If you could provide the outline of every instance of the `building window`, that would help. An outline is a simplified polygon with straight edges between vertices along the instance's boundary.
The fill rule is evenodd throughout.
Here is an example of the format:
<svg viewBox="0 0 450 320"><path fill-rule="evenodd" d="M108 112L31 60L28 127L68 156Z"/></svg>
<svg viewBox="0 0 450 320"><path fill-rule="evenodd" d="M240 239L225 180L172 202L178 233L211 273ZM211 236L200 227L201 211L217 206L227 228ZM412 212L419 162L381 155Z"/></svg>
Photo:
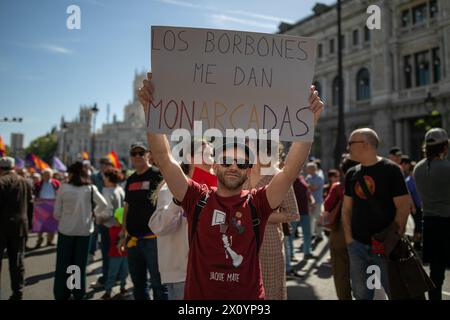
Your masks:
<svg viewBox="0 0 450 320"><path fill-rule="evenodd" d="M364 31L364 41L366 42L370 42L371 38L371 30L368 29L367 26L365 26Z"/></svg>
<svg viewBox="0 0 450 320"><path fill-rule="evenodd" d="M335 41L334 39L330 39L329 43L330 47L329 50L330 54L334 54L335 50Z"/></svg>
<svg viewBox="0 0 450 320"><path fill-rule="evenodd" d="M412 86L412 71L411 56L409 55L404 57L404 69L405 83L405 87L407 88L411 88Z"/></svg>
<svg viewBox="0 0 450 320"><path fill-rule="evenodd" d="M429 84L430 82L430 72L429 55L428 51L424 51L426 52L422 52L415 54L415 58L416 78L416 86L424 86Z"/></svg>
<svg viewBox="0 0 450 320"><path fill-rule="evenodd" d="M433 18L437 16L438 8L437 0L431 0L429 4L430 12L430 18Z"/></svg>
<svg viewBox="0 0 450 320"><path fill-rule="evenodd" d="M340 77L336 76L333 81L332 90L332 104L333 106L337 106L339 101L339 78ZM343 96L344 94L344 84L342 80L342 87ZM344 96L343 97L344 100Z"/></svg>
<svg viewBox="0 0 450 320"><path fill-rule="evenodd" d="M321 85L319 81L315 81L314 83L313 81L313 84L318 92L319 95L322 99L322 89Z"/></svg>
<svg viewBox="0 0 450 320"><path fill-rule="evenodd" d="M322 58L323 54L323 46L324 45L320 44L318 46L318 57L321 58Z"/></svg>
<svg viewBox="0 0 450 320"><path fill-rule="evenodd" d="M370 75L369 71L365 68L362 68L357 74L356 80L357 90L357 99L358 101L363 100L370 99Z"/></svg>
<svg viewBox="0 0 450 320"><path fill-rule="evenodd" d="M410 11L409 9L407 10L402 11L402 27L408 27L410 25L411 19L410 15Z"/></svg>
<svg viewBox="0 0 450 320"><path fill-rule="evenodd" d="M414 25L421 24L425 22L427 7L426 3L424 3L422 4L417 6L413 8L413 23Z"/></svg>
<svg viewBox="0 0 450 320"><path fill-rule="evenodd" d="M353 31L353 45L356 46L359 44L359 30L357 29Z"/></svg>
<svg viewBox="0 0 450 320"><path fill-rule="evenodd" d="M435 48L432 50L433 62L433 82L435 83L439 82L441 77L441 73L440 50L439 48Z"/></svg>

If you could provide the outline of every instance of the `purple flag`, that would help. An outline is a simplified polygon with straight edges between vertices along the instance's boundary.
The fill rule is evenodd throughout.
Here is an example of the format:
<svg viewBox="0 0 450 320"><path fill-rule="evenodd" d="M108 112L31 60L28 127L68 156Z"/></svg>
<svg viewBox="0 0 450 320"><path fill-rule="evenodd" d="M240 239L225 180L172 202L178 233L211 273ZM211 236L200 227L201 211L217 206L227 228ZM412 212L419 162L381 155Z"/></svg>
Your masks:
<svg viewBox="0 0 450 320"><path fill-rule="evenodd" d="M55 155L53 158L52 165L53 169L54 169L60 172L64 172L68 170L67 169L63 162L57 157Z"/></svg>
<svg viewBox="0 0 450 320"><path fill-rule="evenodd" d="M55 200L39 199L35 199L34 204L33 229L32 227L32 232L56 232L58 228L58 221L54 217L53 213Z"/></svg>

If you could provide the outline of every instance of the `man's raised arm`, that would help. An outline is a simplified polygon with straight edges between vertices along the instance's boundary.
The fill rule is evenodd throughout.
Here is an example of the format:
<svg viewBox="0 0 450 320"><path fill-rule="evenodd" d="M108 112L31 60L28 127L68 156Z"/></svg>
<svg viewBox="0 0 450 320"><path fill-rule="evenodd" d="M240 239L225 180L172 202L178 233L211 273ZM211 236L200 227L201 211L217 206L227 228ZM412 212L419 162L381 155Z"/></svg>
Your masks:
<svg viewBox="0 0 450 320"><path fill-rule="evenodd" d="M312 142L297 141L292 144L289 151L285 165L281 172L275 175L269 184L266 192L268 201L271 208L274 209L280 205L284 198L288 190L298 176L301 169L309 154ZM314 115L314 124L316 126L324 106L314 86L311 86L311 95L309 99L310 109Z"/></svg>
<svg viewBox="0 0 450 320"><path fill-rule="evenodd" d="M172 157L169 143L167 139L166 135L152 133L147 131L147 137L149 148L155 163L159 168L162 174L162 175L175 199L181 202L183 200L188 188L188 181L181 168L177 162ZM140 102L143 107L146 120L149 111L149 107L153 99L153 87L150 81L152 76L150 72L147 75L147 79L143 81L143 86L138 91L138 95Z"/></svg>

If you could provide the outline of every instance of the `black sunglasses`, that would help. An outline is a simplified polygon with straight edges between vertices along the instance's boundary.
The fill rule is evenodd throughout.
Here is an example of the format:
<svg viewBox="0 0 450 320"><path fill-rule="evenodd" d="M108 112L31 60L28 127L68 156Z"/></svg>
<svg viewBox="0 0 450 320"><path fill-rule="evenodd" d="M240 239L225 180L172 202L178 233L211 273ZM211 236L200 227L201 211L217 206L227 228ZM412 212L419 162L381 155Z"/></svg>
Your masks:
<svg viewBox="0 0 450 320"><path fill-rule="evenodd" d="M144 156L146 152L144 151L132 151L134 152L130 152L130 156L134 157L140 155L138 156L142 157Z"/></svg>
<svg viewBox="0 0 450 320"><path fill-rule="evenodd" d="M219 164L223 167L229 168L234 162L236 162L236 166L241 170L246 170L244 169L252 168L252 164L248 163L248 160L240 159L236 159L229 157L224 157L223 159L222 157L222 162ZM243 162L244 160L244 163L240 163L238 162Z"/></svg>
<svg viewBox="0 0 450 320"><path fill-rule="evenodd" d="M350 146L357 143L364 143L367 141L349 141L348 144L348 146Z"/></svg>

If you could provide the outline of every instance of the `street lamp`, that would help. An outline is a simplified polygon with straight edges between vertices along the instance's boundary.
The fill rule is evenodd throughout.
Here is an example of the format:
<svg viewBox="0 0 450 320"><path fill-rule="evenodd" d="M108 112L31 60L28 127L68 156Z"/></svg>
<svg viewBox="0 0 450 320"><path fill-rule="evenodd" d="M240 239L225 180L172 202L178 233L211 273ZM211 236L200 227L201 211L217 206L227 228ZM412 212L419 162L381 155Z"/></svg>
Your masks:
<svg viewBox="0 0 450 320"><path fill-rule="evenodd" d="M95 139L96 121L96 116L99 110L96 103L94 103L94 105L91 109L92 114L93 112L93 127L92 144L91 157L92 161L91 165L94 166L95 164Z"/></svg>
<svg viewBox="0 0 450 320"><path fill-rule="evenodd" d="M346 144L344 114L343 88L343 80L342 73L343 75L342 56L342 43L341 20L341 0L337 0L337 13L338 35L338 93L338 130L335 148L334 161L335 159L335 166L338 167L340 163L342 154L346 149Z"/></svg>
<svg viewBox="0 0 450 320"><path fill-rule="evenodd" d="M62 156L64 164L68 163L67 162L66 155L66 134L68 127L67 123L65 122L64 121L61 127L61 129L63 136L63 145Z"/></svg>

